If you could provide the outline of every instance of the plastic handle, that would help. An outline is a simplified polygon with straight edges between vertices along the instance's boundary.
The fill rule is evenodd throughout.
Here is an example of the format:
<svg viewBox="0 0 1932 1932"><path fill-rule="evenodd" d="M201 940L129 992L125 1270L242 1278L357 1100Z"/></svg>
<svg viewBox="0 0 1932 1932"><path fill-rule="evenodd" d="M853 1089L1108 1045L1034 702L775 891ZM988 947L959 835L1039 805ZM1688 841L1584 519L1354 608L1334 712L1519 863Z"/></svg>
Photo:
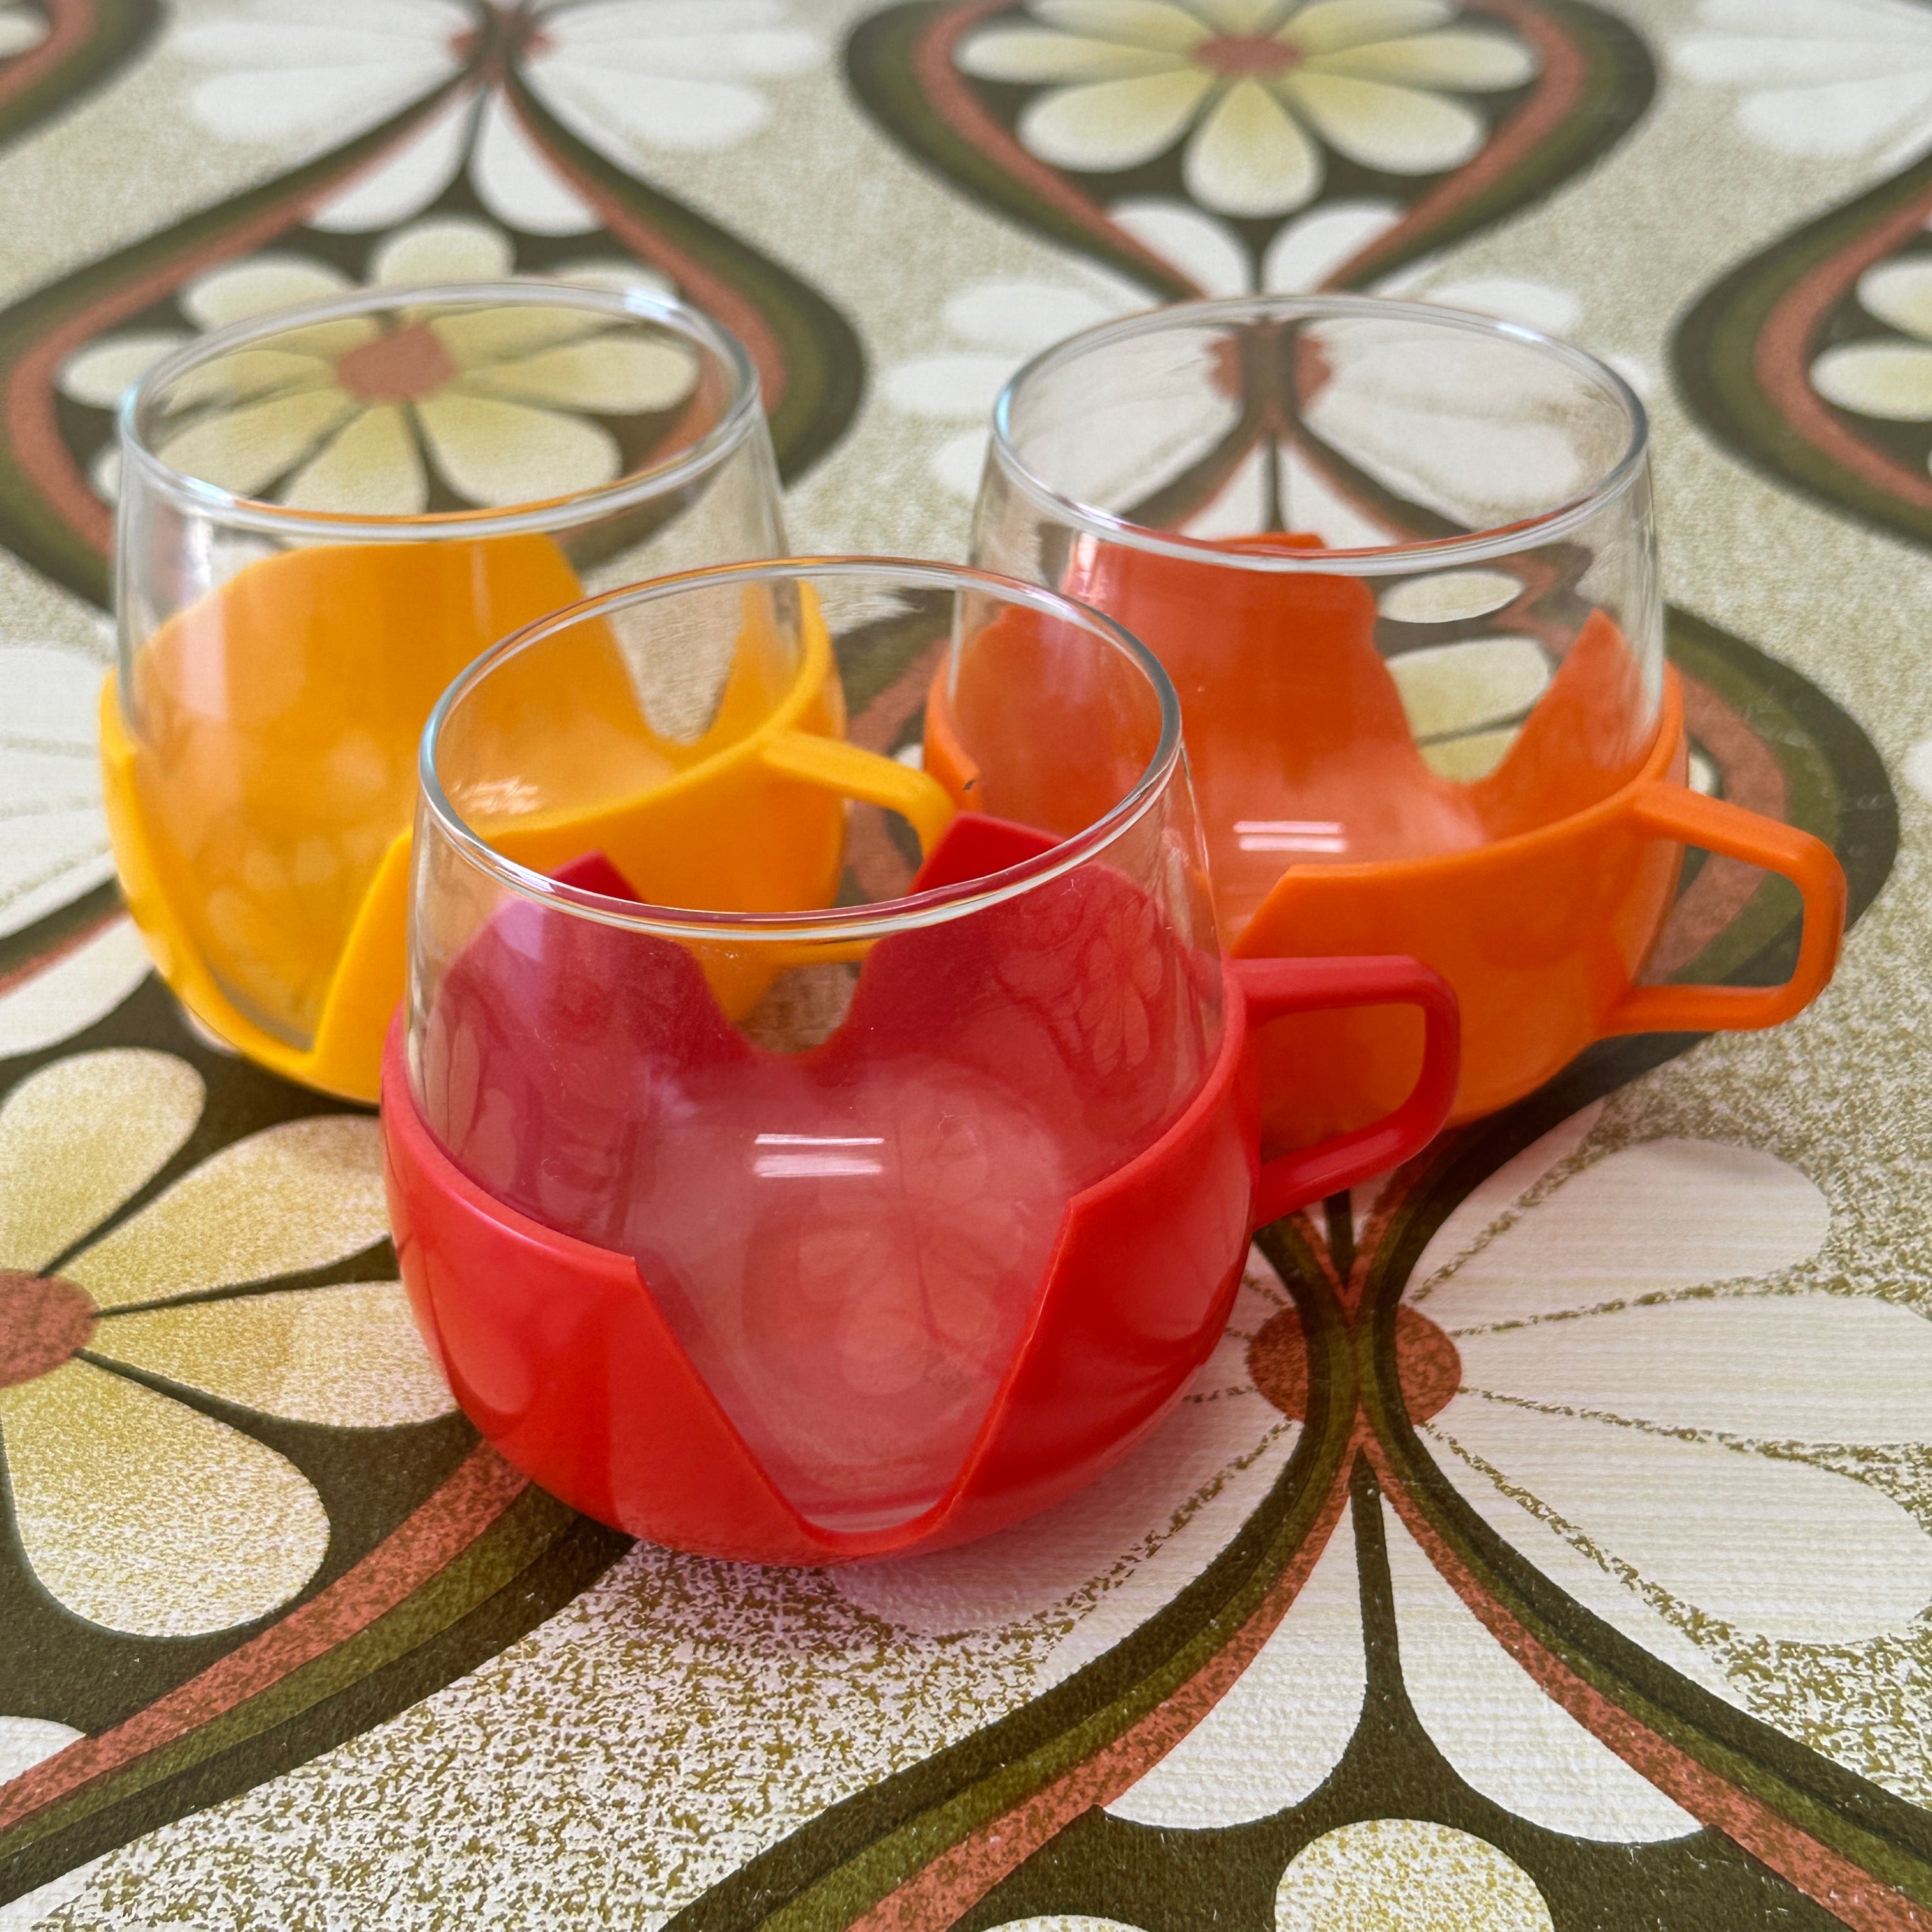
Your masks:
<svg viewBox="0 0 1932 1932"><path fill-rule="evenodd" d="M1802 902L1802 924L1798 958L1791 976L1781 986L1763 989L1694 984L1632 988L1612 1010L1600 1030L1604 1036L1654 1032L1756 1030L1777 1025L1802 1010L1828 983L1838 959L1846 914L1846 884L1841 867L1828 845L1808 833L1667 781L1655 780L1635 791L1628 810L1644 832L1748 862L1785 877L1797 888Z"/></svg>
<svg viewBox="0 0 1932 1932"><path fill-rule="evenodd" d="M841 740L794 730L778 730L770 734L760 745L758 758L768 770L897 812L912 825L923 854L929 854L953 817L956 807L942 787L928 774Z"/></svg>
<svg viewBox="0 0 1932 1932"><path fill-rule="evenodd" d="M1443 976L1410 956L1234 959L1229 963L1245 997L1252 1028L1291 1013L1400 1004L1420 1008L1426 1028L1422 1067L1413 1089L1396 1108L1376 1121L1262 1163L1252 1218L1256 1227L1398 1166L1426 1146L1444 1124L1454 1102L1460 1074L1460 1010L1454 992Z"/></svg>

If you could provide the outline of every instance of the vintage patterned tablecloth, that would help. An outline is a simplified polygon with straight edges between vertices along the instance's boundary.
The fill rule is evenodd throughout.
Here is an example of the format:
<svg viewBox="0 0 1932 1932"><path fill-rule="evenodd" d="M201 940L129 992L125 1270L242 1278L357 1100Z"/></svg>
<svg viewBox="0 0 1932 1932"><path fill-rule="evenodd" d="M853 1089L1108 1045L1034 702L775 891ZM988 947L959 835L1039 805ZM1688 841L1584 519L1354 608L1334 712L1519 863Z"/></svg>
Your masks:
<svg viewBox="0 0 1932 1932"><path fill-rule="evenodd" d="M1915 0L5 0L0 10L0 1928L1776 1928L1932 1926L1932 6ZM1554 328L1612 359L1654 410L1673 650L1688 682L1702 782L1834 841L1858 915L1835 987L1777 1034L1623 1041L1390 1183L1263 1239L1229 1339L1172 1424L1092 1492L978 1547L835 1574L749 1570L631 1546L524 1485L454 1415L409 1329L384 1233L373 1122L256 1072L184 1024L117 910L98 804L91 713L106 658L112 402L162 348L229 317L365 279L483 277L510 267L670 281L740 331L764 374L798 545L958 554L991 398L1027 352L1086 322L1187 290L1332 286L1421 292ZM1742 982L1781 976L1793 942L1790 900L1714 861L1684 893L1666 963ZM856 693L859 734L890 747L911 725L894 690Z"/></svg>

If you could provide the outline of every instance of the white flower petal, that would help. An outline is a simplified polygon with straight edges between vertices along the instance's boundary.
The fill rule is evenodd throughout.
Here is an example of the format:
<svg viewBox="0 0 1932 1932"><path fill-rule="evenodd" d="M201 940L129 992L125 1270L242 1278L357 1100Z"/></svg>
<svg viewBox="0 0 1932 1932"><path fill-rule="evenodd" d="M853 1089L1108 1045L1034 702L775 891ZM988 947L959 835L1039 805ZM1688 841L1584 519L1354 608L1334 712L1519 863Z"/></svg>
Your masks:
<svg viewBox="0 0 1932 1932"><path fill-rule="evenodd" d="M100 659L67 647L37 643L0 643L0 686L7 692L7 711L0 722L0 757L10 746L22 745L68 750L93 761L98 758L97 710L104 668Z"/></svg>
<svg viewBox="0 0 1932 1932"><path fill-rule="evenodd" d="M961 70L980 78L1010 82L1034 83L1088 81L1174 70L1178 57L1174 52L1089 38L1024 25L986 28L969 37L955 57Z"/></svg>
<svg viewBox="0 0 1932 1932"><path fill-rule="evenodd" d="M1932 75L1910 68L1870 79L1849 80L1828 86L1812 85L1754 94L1738 110L1738 122L1754 139L1778 152L1807 157L1832 158L1858 155L1878 146L1900 129L1917 126L1932 106Z"/></svg>
<svg viewBox="0 0 1932 1932"><path fill-rule="evenodd" d="M971 284L947 299L943 314L946 327L980 346L1011 351L1016 356L1030 355L1073 334L1144 305L1144 298L1129 284L1107 278L1100 282L1104 292L1055 283L993 279Z"/></svg>
<svg viewBox="0 0 1932 1932"><path fill-rule="evenodd" d="M1287 74L1280 84L1293 105L1307 118L1326 142L1339 152L1369 167L1401 175L1432 173L1457 166L1478 153L1487 138L1487 127L1480 116L1460 102L1417 89L1318 70L1312 63Z"/></svg>
<svg viewBox="0 0 1932 1932"><path fill-rule="evenodd" d="M385 151L370 170L357 175L308 216L307 225L326 232L366 233L388 229L422 212L448 186L464 160L476 103L470 98L458 98L420 127L400 147Z"/></svg>
<svg viewBox="0 0 1932 1932"><path fill-rule="evenodd" d="M87 941L0 996L0 1059L38 1051L94 1024L122 1003L147 975L151 964L138 933L126 917L116 917Z"/></svg>
<svg viewBox="0 0 1932 1932"><path fill-rule="evenodd" d="M390 112L427 93L450 71L452 58L443 48L416 56L406 43L392 42L380 60L353 64L343 60L344 49L332 49L320 63L308 65L282 48L274 64L220 75L196 85L188 94L189 110L203 127L230 141L284 144L321 134L340 143L383 120Z"/></svg>
<svg viewBox="0 0 1932 1932"><path fill-rule="evenodd" d="M416 404L418 416L435 464L457 493L484 506L501 507L558 497L596 488L615 479L622 464L615 440L599 425L550 410L447 391Z"/></svg>
<svg viewBox="0 0 1932 1932"><path fill-rule="evenodd" d="M1252 77L1237 80L1204 116L1189 142L1184 162L1184 182L1193 197L1222 213L1240 218L1282 214L1311 200L1322 183L1321 158L1304 131L1271 92Z"/></svg>
<svg viewBox="0 0 1932 1932"><path fill-rule="evenodd" d="M386 239L370 259L370 280L390 286L500 280L513 272L514 251L506 235L494 224L470 217L445 215L420 221Z"/></svg>
<svg viewBox="0 0 1932 1932"><path fill-rule="evenodd" d="M1393 526L1375 519L1336 487L1323 465L1313 461L1298 446L1282 446L1277 454L1282 526L1292 530L1316 535L1330 548L1376 548L1402 538Z"/></svg>
<svg viewBox="0 0 1932 1932"><path fill-rule="evenodd" d="M68 397L94 407L110 410L117 407L122 396L150 368L189 338L178 331L142 332L104 338L74 353L62 367L56 386Z"/></svg>
<svg viewBox="0 0 1932 1932"><path fill-rule="evenodd" d="M1310 56L1427 32L1445 26L1454 19L1456 8L1444 0L1314 0L1314 3L1297 8L1280 31L1278 38Z"/></svg>
<svg viewBox="0 0 1932 1932"><path fill-rule="evenodd" d="M942 419L979 419L986 416L1018 362L1012 355L957 352L920 358L898 364L887 373L884 393L893 406L913 414Z"/></svg>
<svg viewBox="0 0 1932 1932"><path fill-rule="evenodd" d="M320 1496L293 1463L248 1436L124 1378L74 1360L38 1379L0 1391L0 1426L17 1531L24 1555L40 1584L70 1611L107 1628L146 1636L181 1636L225 1629L266 1615L299 1591L322 1563L330 1528Z"/></svg>
<svg viewBox="0 0 1932 1932"><path fill-rule="evenodd" d="M466 393L483 392L534 403L611 416L668 410L691 393L699 374L694 355L676 339L644 340L637 336L609 333L466 372L459 380Z"/></svg>
<svg viewBox="0 0 1932 1932"><path fill-rule="evenodd" d="M58 1060L20 1082L0 1106L0 1268L30 1271L46 1266L146 1183L184 1143L200 1116L205 1094L202 1079L187 1063L170 1054L144 1049L115 1048Z"/></svg>
<svg viewBox="0 0 1932 1932"><path fill-rule="evenodd" d="M1187 53L1210 37L1212 31L1193 11L1170 0L1036 0L1032 12L1051 26L1114 44L1159 50L1170 53Z"/></svg>
<svg viewBox="0 0 1932 1932"><path fill-rule="evenodd" d="M1886 421L1932 422L1932 348L1914 343L1870 340L1839 345L1827 350L1813 362L1810 374L1813 386L1828 400L1852 412Z"/></svg>
<svg viewBox="0 0 1932 1932"><path fill-rule="evenodd" d="M1703 29L1676 42L1670 50L1672 64L1688 77L1710 84L1750 86L1887 73L1932 59L1932 24L1910 0L1830 0L1829 16L1821 15L1817 0L1706 0L1698 12Z"/></svg>
<svg viewBox="0 0 1932 1932"><path fill-rule="evenodd" d="M1432 1291L1431 1316L1455 1334L1489 1323L1528 1318L1719 1282L1768 1276L1807 1258L1822 1246L1830 1230L1830 1208L1814 1183L1797 1169L1764 1151L1706 1141L1668 1138L1622 1148L1572 1176ZM1435 1260L1438 1242L1432 1242L1422 1265Z"/></svg>
<svg viewBox="0 0 1932 1932"><path fill-rule="evenodd" d="M1210 500L1187 517L1183 526L1187 535L1202 540L1245 536L1269 526L1271 522L1266 491L1269 452L1263 448L1243 457Z"/></svg>
<svg viewBox="0 0 1932 1932"><path fill-rule="evenodd" d="M339 323L317 325L276 338L278 346L242 349L231 352L184 372L170 382L166 393L170 409L178 412L192 407L228 407L280 392L326 390L334 386L334 370L327 343L352 348L372 334L374 325L350 318ZM291 352L285 345L292 340L311 344L312 352Z"/></svg>
<svg viewBox="0 0 1932 1932"><path fill-rule="evenodd" d="M1367 1679L1355 1542L1350 1511L1346 1508L1310 1576L1246 1670L1196 1727L1144 1776L1104 1808L1114 1816L1167 1828L1199 1830L1249 1822L1300 1802L1324 1782L1344 1754L1359 1722Z"/></svg>
<svg viewBox="0 0 1932 1932"><path fill-rule="evenodd" d="M1258 1396L1214 1403L1182 1404L1151 1438L1089 1487L1038 1516L979 1541L934 1554L849 1565L831 1573L841 1594L882 1619L920 1636L939 1636L1019 1622L1064 1602L1143 1551L1150 1540L1168 1538L1193 1498L1261 1445L1280 1417ZM1144 1608L1101 1646L1108 1648L1152 1612ZM1091 1622L1125 1586L1108 1592L1084 1622ZM1196 1574L1222 1545L1212 1541L1192 1574ZM1231 1535L1248 1512L1246 1508L1226 1528Z"/></svg>
<svg viewBox="0 0 1932 1932"><path fill-rule="evenodd" d="M1406 623L1444 623L1462 621L1490 613L1514 602L1525 589L1522 579L1500 570L1471 568L1431 573L1400 582L1381 596L1378 605L1384 617Z"/></svg>
<svg viewBox="0 0 1932 1932"><path fill-rule="evenodd" d="M1164 73L1065 87L1037 98L1022 112L1017 131L1028 149L1051 164L1082 170L1108 172L1138 166L1169 148L1188 125L1213 85L1212 76L1198 68L1177 68Z"/></svg>
<svg viewBox="0 0 1932 1932"><path fill-rule="evenodd" d="M298 509L374 516L415 514L424 510L428 500L427 478L400 406L384 405L368 408L355 417L292 478L280 497L290 506Z"/></svg>
<svg viewBox="0 0 1932 1932"><path fill-rule="evenodd" d="M1501 1491L1492 1480L1457 1454L1432 1422L1420 1426L1439 1447L1436 1463L1483 1521L1542 1574L1588 1611L1676 1672L1742 1709L1746 1700L1717 1660L1655 1610L1635 1589L1570 1544L1558 1531Z"/></svg>
<svg viewBox="0 0 1932 1932"><path fill-rule="evenodd" d="M118 504L120 472L120 452L117 446L111 443L104 446L88 468L90 485L100 500L111 506Z"/></svg>
<svg viewBox="0 0 1932 1932"><path fill-rule="evenodd" d="M83 810L40 814L13 821L0 845L0 936L10 934L76 898L114 874L104 814L96 806Z"/></svg>
<svg viewBox="0 0 1932 1932"><path fill-rule="evenodd" d="M428 324L460 370L469 370L534 353L541 350L609 332L613 325L610 316L590 308L553 303L540 305L488 305L437 315Z"/></svg>
<svg viewBox="0 0 1932 1932"><path fill-rule="evenodd" d="M1385 1501L1383 1510L1405 1690L1420 1721L1453 1768L1477 1791L1532 1822L1573 1838L1618 1844L1682 1838L1702 1826L1552 1700L1472 1613L1416 1544Z"/></svg>
<svg viewBox="0 0 1932 1932"><path fill-rule="evenodd" d="M1276 1932L1554 1932L1554 1922L1538 1887L1521 1868L1488 1841L1444 1825L1404 1818L1377 1818L1342 1826L1318 1838L1294 1855L1280 1880L1274 1904Z"/></svg>
<svg viewBox="0 0 1932 1932"><path fill-rule="evenodd" d="M0 823L11 820L14 826L50 812L84 809L99 799L98 776L87 756L64 750L15 744L6 746L4 758L0 758Z"/></svg>
<svg viewBox="0 0 1932 1932"><path fill-rule="evenodd" d="M1390 660L1388 668L1401 697L1411 729L1420 742L1498 726L1524 713L1547 687L1551 674L1548 660L1534 639L1501 634L1409 651Z"/></svg>
<svg viewBox="0 0 1932 1932"><path fill-rule="evenodd" d="M1415 1304L1425 1300L1436 1286L1438 1272L1473 1249L1481 1236L1501 1222L1540 1180L1580 1150L1602 1114L1604 1103L1598 1100L1569 1116L1484 1178L1452 1210L1428 1243L1412 1273L1407 1299Z"/></svg>
<svg viewBox="0 0 1932 1932"><path fill-rule="evenodd" d="M98 1325L92 1345L94 1352L270 1415L335 1427L380 1428L420 1422L451 1412L454 1401L422 1345L400 1282L380 1282L242 1296L111 1316Z"/></svg>
<svg viewBox="0 0 1932 1932"><path fill-rule="evenodd" d="M1115 202L1108 212L1116 225L1174 266L1207 296L1225 296L1248 292L1250 280L1248 254L1226 224L1186 203L1157 200L1129 200Z"/></svg>
<svg viewBox="0 0 1932 1932"><path fill-rule="evenodd" d="M526 233L557 236L591 232L602 226L601 218L533 142L501 94L493 92L486 98L478 141L470 162L470 177L481 198L492 212L510 226Z"/></svg>
<svg viewBox="0 0 1932 1932"><path fill-rule="evenodd" d="M1460 1339L1466 1387L1645 1420L1664 1427L1702 1429L1772 1440L1865 1445L1932 1441L1932 1322L1906 1309L1864 1295L1756 1295L1638 1306L1568 1322L1538 1324Z"/></svg>
<svg viewBox="0 0 1932 1932"><path fill-rule="evenodd" d="M975 500L982 480L991 431L982 426L968 429L946 440L933 454L929 461L930 472L940 486L955 498L969 504Z"/></svg>
<svg viewBox="0 0 1932 1932"><path fill-rule="evenodd" d="M347 277L332 266L302 256L271 254L256 256L212 270L186 286L178 298L181 308L200 328L212 329L285 308L324 300L344 292L350 285Z"/></svg>
<svg viewBox="0 0 1932 1932"><path fill-rule="evenodd" d="M724 12L694 11L675 23L668 15L648 27L638 20L634 0L611 0L605 8L557 9L544 25L555 50L535 53L530 70L548 80L556 70L585 64L667 78L700 80L782 78L802 73L821 62L825 50L823 42L811 32L762 27L736 32L726 26ZM606 16L601 24L593 20L600 12Z"/></svg>
<svg viewBox="0 0 1932 1932"><path fill-rule="evenodd" d="M1300 1424L1281 1420L1256 1394L1229 1395L1199 1407L1224 1408L1246 1421L1261 1446L1248 1462L1228 1472L1222 1482L1153 1552L1098 1598L1056 1646L1042 1667L1039 1688L1062 1681L1116 1646L1168 1604L1208 1568L1246 1524L1285 1468L1300 1434Z"/></svg>
<svg viewBox="0 0 1932 1932"><path fill-rule="evenodd" d="M268 1128L220 1149L119 1228L86 1250L63 1270L104 1306L262 1280L330 1264L366 1249L388 1234L376 1124L364 1116L316 1116Z"/></svg>
<svg viewBox="0 0 1932 1932"><path fill-rule="evenodd" d="M1463 1393L1433 1419L1435 1432L1501 1472L1505 1480L1555 1511L1601 1550L1684 1604L1750 1631L1808 1642L1850 1643L1905 1628L1932 1600L1932 1541L1907 1511L1870 1485L1806 1463L1682 1440L1627 1426L1554 1415Z"/></svg>
<svg viewBox="0 0 1932 1932"><path fill-rule="evenodd" d="M282 395L208 416L163 444L158 454L178 472L238 494L256 496L298 464L361 407L341 389L329 388Z"/></svg>
<svg viewBox="0 0 1932 1932"><path fill-rule="evenodd" d="M50 29L47 19L39 13L25 8L11 8L0 14L0 58L12 58L38 46L45 40Z"/></svg>
<svg viewBox="0 0 1932 1932"><path fill-rule="evenodd" d="M1903 333L1932 340L1932 261L1916 257L1880 263L1868 270L1858 279L1857 292L1861 304L1871 314Z"/></svg>
<svg viewBox="0 0 1932 1932"><path fill-rule="evenodd" d="M0 1786L5 1784L80 1738L85 1733L52 1720L6 1715L0 1716Z"/></svg>
<svg viewBox="0 0 1932 1932"><path fill-rule="evenodd" d="M1338 273L1352 259L1396 224L1402 213L1396 204L1379 200L1333 201L1282 228L1269 244L1262 264L1261 286L1269 292L1297 292L1318 289Z"/></svg>
<svg viewBox="0 0 1932 1932"><path fill-rule="evenodd" d="M1423 294L1423 299L1523 323L1560 336L1574 329L1581 319L1583 305L1571 292L1520 278L1498 276L1476 278L1431 286Z"/></svg>
<svg viewBox="0 0 1932 1932"><path fill-rule="evenodd" d="M1496 32L1456 28L1339 49L1323 56L1323 70L1400 84L1484 92L1517 87L1534 77L1540 64L1529 47L1512 36Z"/></svg>
<svg viewBox="0 0 1932 1932"><path fill-rule="evenodd" d="M572 62L548 64L544 76L548 102L583 134L621 159L626 147L682 152L716 152L738 144L765 126L772 111L765 94L754 87L719 80L664 77Z"/></svg>

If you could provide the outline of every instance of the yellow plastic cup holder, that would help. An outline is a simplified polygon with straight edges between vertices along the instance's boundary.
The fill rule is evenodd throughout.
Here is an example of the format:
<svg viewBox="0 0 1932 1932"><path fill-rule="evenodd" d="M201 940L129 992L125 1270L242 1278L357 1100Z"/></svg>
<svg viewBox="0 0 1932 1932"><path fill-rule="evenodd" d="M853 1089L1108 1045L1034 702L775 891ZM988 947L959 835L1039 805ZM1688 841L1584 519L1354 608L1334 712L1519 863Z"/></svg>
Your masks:
<svg viewBox="0 0 1932 1932"><path fill-rule="evenodd" d="M602 851L648 902L736 911L802 911L832 903L843 870L846 800L866 802L902 814L929 852L955 810L945 791L926 773L845 742L843 698L828 632L814 606L805 605L796 670L772 703L775 633L747 599L747 620L712 724L692 744L655 740L666 774L645 787L594 806L476 828L504 855L535 871L549 873L590 851ZM310 962L328 976L311 1036L305 1046L242 1009L208 957L206 891L150 821L142 784L177 781L130 733L113 673L101 692L100 730L106 814L123 894L160 976L194 1016L242 1054L290 1080L354 1102L376 1102L385 1030L404 992L412 835L406 824L394 832L376 862L334 958ZM790 959L694 947L724 1009L736 1017L750 1008ZM594 726L621 703L632 753L638 752L635 700L614 639L606 690L577 688L547 700ZM326 790L313 760L290 761L278 805L304 788ZM310 550L263 560L234 580L327 554ZM575 754L567 730L554 751L559 760ZM326 824L326 801L313 808L317 824Z"/></svg>

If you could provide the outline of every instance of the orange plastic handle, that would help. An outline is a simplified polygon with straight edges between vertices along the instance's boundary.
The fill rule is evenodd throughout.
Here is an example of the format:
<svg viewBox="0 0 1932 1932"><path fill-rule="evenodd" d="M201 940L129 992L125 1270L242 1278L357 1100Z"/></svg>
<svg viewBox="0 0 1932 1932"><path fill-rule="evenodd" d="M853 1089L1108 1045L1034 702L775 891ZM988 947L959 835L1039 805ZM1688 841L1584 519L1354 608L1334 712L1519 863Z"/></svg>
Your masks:
<svg viewBox="0 0 1932 1932"><path fill-rule="evenodd" d="M1778 1025L1802 1010L1828 984L1836 964L1846 919L1847 889L1843 871L1831 848L1811 834L1660 778L1635 789L1628 810L1646 832L1739 860L1783 875L1798 889L1803 905L1799 952L1791 976L1780 986L1762 988L1698 984L1633 987L1611 1011L1600 1029L1602 1036L1654 1032L1757 1030Z"/></svg>
<svg viewBox="0 0 1932 1932"><path fill-rule="evenodd" d="M922 854L928 855L950 822L956 808L948 793L928 774L839 739L791 728L771 731L758 743L758 756L766 769L818 788L896 812L909 821L917 836Z"/></svg>
<svg viewBox="0 0 1932 1932"><path fill-rule="evenodd" d="M1234 959L1228 962L1245 997L1251 1028L1288 1014L1357 1006L1409 1004L1421 1010L1425 1029L1422 1067L1411 1093L1396 1108L1376 1121L1267 1161L1262 1166L1252 1219L1256 1227L1398 1166L1426 1146L1444 1124L1454 1102L1460 1074L1460 1010L1455 993L1444 976L1410 956Z"/></svg>

